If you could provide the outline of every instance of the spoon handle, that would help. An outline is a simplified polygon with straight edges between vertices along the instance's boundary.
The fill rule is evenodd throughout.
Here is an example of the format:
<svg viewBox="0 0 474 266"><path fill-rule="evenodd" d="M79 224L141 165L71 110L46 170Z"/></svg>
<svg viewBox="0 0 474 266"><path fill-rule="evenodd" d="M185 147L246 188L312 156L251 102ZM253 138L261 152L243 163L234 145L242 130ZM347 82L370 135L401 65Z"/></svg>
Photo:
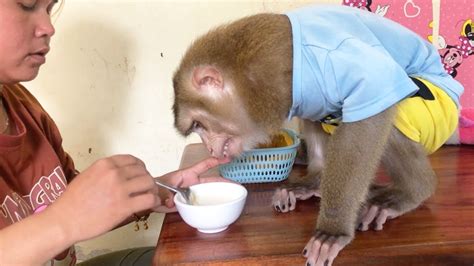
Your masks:
<svg viewBox="0 0 474 266"><path fill-rule="evenodd" d="M154 178L155 183L172 191L176 193L180 193L180 191L179 191L175 188L171 186L165 184L161 182L160 182L158 178Z"/></svg>

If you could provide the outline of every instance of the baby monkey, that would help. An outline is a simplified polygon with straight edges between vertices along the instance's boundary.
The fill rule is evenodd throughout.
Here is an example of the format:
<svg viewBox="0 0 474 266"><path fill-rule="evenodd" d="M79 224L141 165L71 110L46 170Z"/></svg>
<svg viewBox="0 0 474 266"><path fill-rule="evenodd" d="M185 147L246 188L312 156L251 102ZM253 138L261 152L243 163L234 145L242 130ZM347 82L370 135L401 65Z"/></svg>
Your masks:
<svg viewBox="0 0 474 266"><path fill-rule="evenodd" d="M463 90L462 86L445 73L436 49L412 32L398 24L366 11L342 6L315 6L296 10L285 14L256 14L219 27L199 38L190 46L173 78L175 100L173 108L176 128L185 136L193 132L199 135L213 157L235 157L260 143L268 141L271 135L279 131L286 119L299 116L304 122L304 136L308 146L309 161L308 176L314 181L306 187L283 188L276 191L273 203L276 209L284 212L294 209L296 201L314 195L321 195L320 209L315 231L303 251L307 265L331 265L337 254L353 239L357 226L366 231L372 223L378 230L388 220L414 209L435 192L437 180L426 155L438 149L457 127L459 97ZM392 179L390 185L382 187L373 184L376 171L381 164Z"/></svg>

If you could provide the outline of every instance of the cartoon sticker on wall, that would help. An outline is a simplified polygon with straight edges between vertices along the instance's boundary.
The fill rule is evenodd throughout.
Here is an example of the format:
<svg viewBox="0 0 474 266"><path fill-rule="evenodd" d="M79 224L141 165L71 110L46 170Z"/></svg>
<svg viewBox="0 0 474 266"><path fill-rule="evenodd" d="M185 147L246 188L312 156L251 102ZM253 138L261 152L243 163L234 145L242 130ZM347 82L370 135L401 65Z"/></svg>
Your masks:
<svg viewBox="0 0 474 266"><path fill-rule="evenodd" d="M385 15L390 7L390 5L377 5L375 11L372 11L372 0L343 0L342 4L348 6L353 7L372 12L381 16L385 16Z"/></svg>
<svg viewBox="0 0 474 266"><path fill-rule="evenodd" d="M456 44L446 44L445 38L441 35L439 36L437 45L439 50L440 55L445 69L447 73L456 78L458 72L457 69L468 57L474 54L474 35L472 25L472 20L468 18L463 24L459 38L458 37L459 42Z"/></svg>
<svg viewBox="0 0 474 266"><path fill-rule="evenodd" d="M432 7L431 0L403 0L405 1L397 0L342 0L342 4L348 6L357 8L371 12L398 22L404 25L420 35L421 36L427 36L431 34L431 30L427 26L432 19Z"/></svg>

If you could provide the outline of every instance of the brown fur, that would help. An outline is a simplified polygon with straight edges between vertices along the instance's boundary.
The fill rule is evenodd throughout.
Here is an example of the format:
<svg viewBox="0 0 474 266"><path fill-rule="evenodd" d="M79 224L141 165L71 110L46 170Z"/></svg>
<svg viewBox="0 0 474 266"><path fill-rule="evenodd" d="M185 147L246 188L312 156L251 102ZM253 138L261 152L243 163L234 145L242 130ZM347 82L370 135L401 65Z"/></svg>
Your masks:
<svg viewBox="0 0 474 266"><path fill-rule="evenodd" d="M224 78L231 79L235 86L240 98L254 121L259 124L266 125L268 129L274 131L279 129L282 120L286 118L292 102L291 90L292 76L292 44L290 24L286 16L274 14L260 14L239 20L234 23L222 26L211 31L194 42L183 58L180 66L174 75L173 82L176 96L173 108L175 115L182 103L195 105L201 108L209 109L210 114L218 112L221 108L211 109L215 105L191 92L185 89L190 81L190 74L193 68L200 65L214 65L224 73ZM243 77L238 79L232 77Z"/></svg>
<svg viewBox="0 0 474 266"><path fill-rule="evenodd" d="M389 187L384 187L372 190L369 201L380 206L393 209L404 212L410 211L417 207L423 201L432 195L435 191L437 184L437 177L431 166L424 149L421 145L407 138L397 129L393 128L385 151L382 158L382 164L385 170L391 178L392 182Z"/></svg>
<svg viewBox="0 0 474 266"><path fill-rule="evenodd" d="M373 181L378 164L386 146L392 126L395 110L391 108L377 115L358 122L342 124L329 139L326 150L326 164L323 170L321 182L321 214L318 220L318 227L324 228L325 232L331 234L353 236L359 210L366 200L370 185Z"/></svg>

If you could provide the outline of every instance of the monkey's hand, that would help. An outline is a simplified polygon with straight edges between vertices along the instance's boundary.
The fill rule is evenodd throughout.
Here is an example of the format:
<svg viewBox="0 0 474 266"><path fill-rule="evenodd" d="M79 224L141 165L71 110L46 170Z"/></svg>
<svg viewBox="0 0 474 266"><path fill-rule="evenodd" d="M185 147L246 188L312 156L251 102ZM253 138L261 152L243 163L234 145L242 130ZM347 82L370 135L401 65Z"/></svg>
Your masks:
<svg viewBox="0 0 474 266"><path fill-rule="evenodd" d="M367 231L372 224L373 228L378 231L383 229L383 226L387 221L395 218L416 207L418 205L409 203L409 197L405 195L401 190L388 186L372 186L367 204L362 209L360 217L360 221L358 230L363 231Z"/></svg>
<svg viewBox="0 0 474 266"><path fill-rule="evenodd" d="M286 188L284 187L276 189L276 190L272 198L272 205L276 211L285 213L291 211L295 209L297 200L305 200L310 198L314 196L320 197L319 187L317 188L311 188L300 186L301 187Z"/></svg>
<svg viewBox="0 0 474 266"><path fill-rule="evenodd" d="M389 208L384 208L380 206L376 205L371 205L363 208L362 213L362 218L358 230L363 231L367 231L370 225L374 223L374 229L378 231L383 229L383 226L387 220L393 219L403 214L402 212Z"/></svg>
<svg viewBox="0 0 474 266"><path fill-rule="evenodd" d="M272 198L272 205L276 211L285 213L291 211L295 209L297 200L305 200L310 198L314 196L316 197L320 197L320 171L310 171L307 175L299 178L296 182L285 185L277 189L276 190Z"/></svg>
<svg viewBox="0 0 474 266"><path fill-rule="evenodd" d="M338 254L346 245L350 243L353 238L352 236L338 235L340 236L334 236L324 232L317 230L315 234L309 241L306 245L303 251L303 255L307 258L306 265L309 266L323 266L327 265L330 266Z"/></svg>

